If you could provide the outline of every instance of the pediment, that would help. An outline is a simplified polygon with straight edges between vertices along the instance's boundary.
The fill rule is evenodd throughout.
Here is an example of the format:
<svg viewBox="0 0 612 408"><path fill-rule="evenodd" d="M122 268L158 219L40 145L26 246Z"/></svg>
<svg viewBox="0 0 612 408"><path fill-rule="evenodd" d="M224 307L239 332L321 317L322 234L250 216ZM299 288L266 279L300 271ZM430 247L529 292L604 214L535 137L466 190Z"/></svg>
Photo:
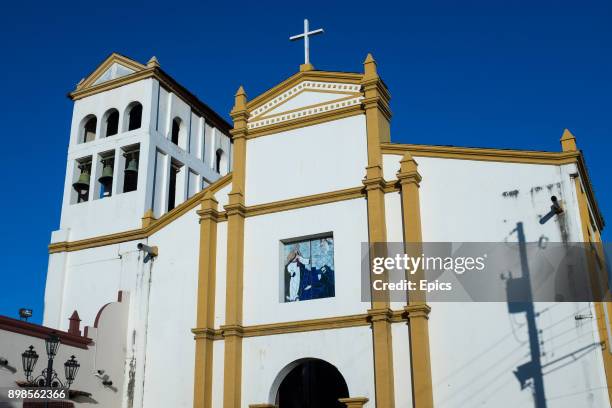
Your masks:
<svg viewBox="0 0 612 408"><path fill-rule="evenodd" d="M299 82L288 88L251 110L248 122L248 128L252 129L289 121L336 110L360 104L363 97L360 84L354 83L319 81L313 79Z"/></svg>
<svg viewBox="0 0 612 408"><path fill-rule="evenodd" d="M80 90L91 87L116 79L129 75L142 70L146 69L146 66L124 56L114 53L106 59L87 77L82 80L77 86L77 90Z"/></svg>
<svg viewBox="0 0 612 408"><path fill-rule="evenodd" d="M114 63L101 75L93 82L93 85L97 85L104 82L134 73L136 71L118 63Z"/></svg>

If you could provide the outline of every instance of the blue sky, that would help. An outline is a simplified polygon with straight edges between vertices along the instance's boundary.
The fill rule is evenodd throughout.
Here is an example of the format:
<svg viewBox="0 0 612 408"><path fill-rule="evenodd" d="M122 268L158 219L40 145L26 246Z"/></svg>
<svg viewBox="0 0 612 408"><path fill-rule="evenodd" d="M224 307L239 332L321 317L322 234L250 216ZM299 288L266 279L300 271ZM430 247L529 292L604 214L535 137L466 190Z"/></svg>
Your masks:
<svg viewBox="0 0 612 408"><path fill-rule="evenodd" d="M34 321L41 321L50 232L58 227L72 104L64 95L114 50L144 63L155 54L165 70L227 119L236 87L243 83L248 94L253 97L294 73L304 57L301 44L289 42L288 36L301 32L304 16L310 18L312 28L325 27L326 33L312 39L312 61L319 70L359 71L367 52L374 53L380 72L391 91L393 112L392 139L396 142L511 148L558 151L563 128L570 128L584 151L602 213L612 219L612 192L610 187L612 138L612 1L510 1L354 2L199 2L192 4L183 3L123 2L120 7L104 3L12 2L4 4L0 19L1 51L0 74L3 96L0 100L4 165L0 174L4 192L0 204L4 219L0 245L5 251L0 300L0 314L16 317L19 306L34 308ZM609 240L611 232L604 230L604 239Z"/></svg>

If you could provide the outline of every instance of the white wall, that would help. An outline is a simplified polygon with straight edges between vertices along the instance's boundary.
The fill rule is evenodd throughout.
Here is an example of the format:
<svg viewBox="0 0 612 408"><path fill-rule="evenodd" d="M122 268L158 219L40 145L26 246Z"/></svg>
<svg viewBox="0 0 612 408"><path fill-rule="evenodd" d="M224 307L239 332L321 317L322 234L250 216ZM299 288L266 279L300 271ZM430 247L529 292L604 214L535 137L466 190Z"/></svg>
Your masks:
<svg viewBox="0 0 612 408"><path fill-rule="evenodd" d="M243 315L244 325L254 325L268 323L291 321L364 313L369 307L369 303L361 303L361 248L360 243L368 240L366 200L362 199L351 200L247 218L245 222L244 267L244 298ZM281 240L317 234L332 232L334 240L335 297L296 302L285 303L280 300L284 287L281 248Z"/></svg>
<svg viewBox="0 0 612 408"><path fill-rule="evenodd" d="M225 324L226 294L227 259L227 222L217 223L217 236L216 259L215 299L215 316L214 327L217 328Z"/></svg>
<svg viewBox="0 0 612 408"><path fill-rule="evenodd" d="M352 117L282 132L249 140L247 144L246 173L246 193L245 198L247 206L360 186L367 166L367 151L364 114Z"/></svg>
<svg viewBox="0 0 612 408"><path fill-rule="evenodd" d="M350 396L366 397L374 402L374 386L372 344L372 336L370 328L366 326L349 328L247 338L243 339L242 406L246 408L248 404L263 403L273 403L278 387L284 376L279 376L283 369L291 363L304 358L315 358L323 360L335 366L343 376L347 384Z"/></svg>
<svg viewBox="0 0 612 408"><path fill-rule="evenodd" d="M146 79L77 100L74 105L64 187L64 193L60 229L69 231L69 240L77 240L139 228L144 212L152 206L153 194L155 189L155 216L159 217L167 211L168 178L164 176L166 169L157 169L156 186L153 185L156 152L161 151L168 159L162 164L169 168L171 158L183 165L183 171L177 182L177 205L189 197L186 176L190 170L212 182L220 177L214 170L214 150L221 147L227 155L226 166L221 173L226 174L230 169L231 142L229 137L217 129L204 124L205 119L195 114L190 105L174 94L161 87L156 79ZM140 143L138 190L122 194L121 189L123 170L120 166L123 162L123 148ZM75 160L91 157L92 161L89 201L77 204L72 186L80 174ZM98 155L112 151L115 159L113 193L111 197L99 199L97 194L102 167ZM111 108L119 110L119 134L107 137L102 136L104 114ZM127 106L136 101L143 105L142 123L139 129L127 131ZM97 132L95 141L83 143L78 140L84 119L90 115L97 116ZM178 146L171 142L171 124L174 117L181 118L182 128ZM206 139L213 154L211 157L203 156L202 145ZM198 189L192 189L192 194L200 190L201 182L198 177Z"/></svg>
<svg viewBox="0 0 612 408"><path fill-rule="evenodd" d="M140 224L140 219L144 213L144 201L148 194L146 178L149 157L146 153L148 149L148 129L150 125L152 106L151 102L154 91L154 80L146 79L75 101L74 105L67 161L60 229L69 230L69 240L76 240L138 228ZM138 189L124 194L117 189L123 168L119 172L119 164L123 153L122 148L140 143L140 151ZM100 199L95 194L102 168L99 164L99 153L112 151L115 158L113 192L113 196ZM92 161L89 201L76 204L72 184L78 177L80 173L75 164L75 160L91 156ZM121 125L125 121L126 109L132 102L140 102L143 106L142 120L140 129L128 131ZM83 143L77 140L83 119L92 114L97 117L97 132L95 141ZM102 133L104 113L113 108L119 110L119 133L105 138Z"/></svg>
<svg viewBox="0 0 612 408"><path fill-rule="evenodd" d="M75 308L79 313L84 324L92 325L100 308L105 304L116 300L117 291L122 290L132 292L131 303L132 317L130 321L127 358L136 357L138 377L142 371L145 375L144 390L135 386L135 401L143 400L146 407L165 406L191 406L193 391L194 343L191 329L196 326L199 232L198 216L194 208L147 239L146 244L158 246L160 255L152 262L143 265L143 253L137 250L137 240L128 242L53 255L52 273L47 289L45 301L45 322L61 329L67 329L69 316ZM63 285L58 277L63 269L66 273ZM167 377L167 369L182 375ZM151 279L149 283L147 268L151 268Z"/></svg>
<svg viewBox="0 0 612 408"><path fill-rule="evenodd" d="M65 270L65 278L62 290L53 291L49 288L57 283L53 276L49 276L45 300L45 314L44 325L64 330L68 328L68 323L67 319L74 310L78 310L84 324L92 324L100 307L105 304L116 300L118 290L132 291L135 287L135 278L139 260L139 254L136 249L136 240L124 243L88 249L66 253ZM62 296L58 302L56 296Z"/></svg>
<svg viewBox="0 0 612 408"><path fill-rule="evenodd" d="M516 243L517 237L512 232L518 221L523 222L527 241L533 242L544 236L552 242L561 242L564 237L557 216L542 226L538 221L550 208L550 195L557 195L565 207L566 232L569 241L581 241L580 220L573 181L569 175L577 171L574 165L556 166L429 158L415 156L423 179L420 190L423 237L424 242L502 242L506 240ZM474 406L533 406L530 388L521 391L513 372L517 366L530 360L524 314L509 314L506 303L438 303L431 303L430 338L435 405L444 408ZM585 348L576 361L569 357L544 369L544 386L549 407L609 407L600 347L590 347L600 341L596 331L596 321L591 305L584 303L536 303L537 325L541 332L542 365ZM392 178L399 168L400 155L387 155L385 159L385 177ZM594 316L577 322L574 316Z"/></svg>
<svg viewBox="0 0 612 408"><path fill-rule="evenodd" d="M185 407L192 406L195 345L191 331L196 325L197 297L200 231L198 220L197 209L193 209L149 238L148 245L158 246L159 254L152 266L147 335L145 381L144 388L144 407Z"/></svg>

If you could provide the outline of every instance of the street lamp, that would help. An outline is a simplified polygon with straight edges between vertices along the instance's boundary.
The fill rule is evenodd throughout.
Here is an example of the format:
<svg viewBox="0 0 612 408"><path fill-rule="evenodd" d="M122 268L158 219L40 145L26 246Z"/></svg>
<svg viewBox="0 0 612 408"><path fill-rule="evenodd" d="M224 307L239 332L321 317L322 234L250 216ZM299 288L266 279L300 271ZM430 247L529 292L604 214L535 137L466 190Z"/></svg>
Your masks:
<svg viewBox="0 0 612 408"><path fill-rule="evenodd" d="M60 338L54 333L45 339L45 346L48 358L48 363L47 368L43 369L41 374L34 378L32 374L39 356L32 345L22 354L22 359L23 369L29 386L50 387L56 387L69 388L75 379L80 365L73 354L70 359L66 361L64 365L66 381L66 385L60 380L56 372L53 368L53 361L57 354L60 342Z"/></svg>
<svg viewBox="0 0 612 408"><path fill-rule="evenodd" d="M31 380L31 375L33 371L35 365L39 357L32 344L22 355L22 363L24 372L29 383Z"/></svg>
<svg viewBox="0 0 612 408"><path fill-rule="evenodd" d="M80 365L77 361L74 355L72 355L70 359L66 361L64 365L65 369L65 375L68 387L69 388L72 383L75 379Z"/></svg>

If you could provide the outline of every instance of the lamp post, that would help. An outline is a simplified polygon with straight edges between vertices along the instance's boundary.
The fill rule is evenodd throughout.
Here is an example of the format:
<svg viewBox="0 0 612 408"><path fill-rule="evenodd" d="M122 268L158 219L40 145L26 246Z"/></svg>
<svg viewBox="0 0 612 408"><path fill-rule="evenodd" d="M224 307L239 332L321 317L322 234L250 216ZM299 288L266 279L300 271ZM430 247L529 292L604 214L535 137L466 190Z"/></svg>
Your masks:
<svg viewBox="0 0 612 408"><path fill-rule="evenodd" d="M45 339L45 346L48 358L47 367L43 369L41 374L36 377L31 376L39 356L32 345L22 354L22 362L25 375L29 385L43 387L62 387L69 388L75 379L80 365L73 354L64 364L66 382L65 380L65 385L59 378L56 371L53 368L53 362L59 348L60 340L58 336L54 333Z"/></svg>

